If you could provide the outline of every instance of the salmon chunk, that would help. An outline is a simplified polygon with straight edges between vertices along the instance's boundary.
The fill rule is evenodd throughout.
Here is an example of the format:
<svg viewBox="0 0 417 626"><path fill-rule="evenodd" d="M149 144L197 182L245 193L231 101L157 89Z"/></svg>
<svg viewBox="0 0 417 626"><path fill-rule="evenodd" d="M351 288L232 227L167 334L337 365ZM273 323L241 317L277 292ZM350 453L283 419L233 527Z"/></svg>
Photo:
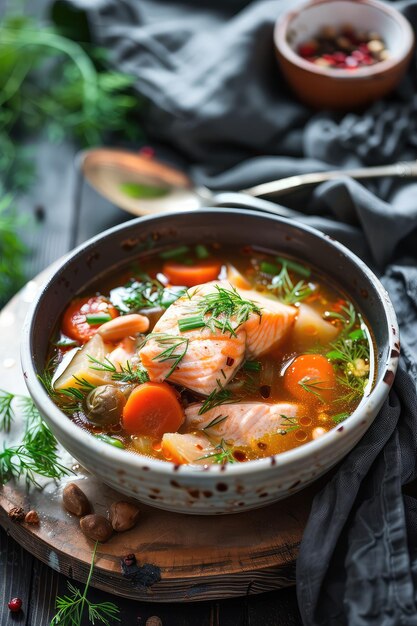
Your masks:
<svg viewBox="0 0 417 626"><path fill-rule="evenodd" d="M168 460L181 464L187 463L206 464L215 462L215 458L209 455L215 454L215 447L203 433L193 434L165 433L162 439L162 450Z"/></svg>
<svg viewBox="0 0 417 626"><path fill-rule="evenodd" d="M139 352L140 357L151 381L160 382L166 379L203 395L208 395L214 390L225 386L233 377L245 358L252 358L263 354L280 342L292 326L296 315L296 309L264 297L255 291L234 289L227 281L218 283L209 283L189 289L186 295L180 298L170 306L154 327L154 331ZM239 302L249 302L248 313L242 321L237 312L228 316L222 313L216 316L208 314L201 315L202 308L209 298L232 296ZM198 316L209 325L189 330L180 330L179 322Z"/></svg>
<svg viewBox="0 0 417 626"><path fill-rule="evenodd" d="M281 429L286 430L294 424L296 419L304 415L303 407L299 403L285 402L273 404L258 402L237 403L221 405L209 410L200 416L199 411L202 405L198 403L190 405L185 411L185 421L181 429L189 431L199 430L207 428L207 435L218 440L222 439L236 446L251 446L267 434L277 433ZM206 427L213 421L213 426L208 428Z"/></svg>

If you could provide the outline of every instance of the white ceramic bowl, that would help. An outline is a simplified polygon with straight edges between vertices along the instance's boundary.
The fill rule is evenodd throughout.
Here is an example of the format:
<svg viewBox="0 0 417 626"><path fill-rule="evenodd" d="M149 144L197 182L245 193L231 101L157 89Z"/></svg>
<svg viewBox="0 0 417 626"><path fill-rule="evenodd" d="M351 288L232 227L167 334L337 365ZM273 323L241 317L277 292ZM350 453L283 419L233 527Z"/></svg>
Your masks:
<svg viewBox="0 0 417 626"><path fill-rule="evenodd" d="M342 245L319 232L286 219L248 211L225 209L203 209L187 213L161 215L151 218L140 218L114 228L83 244L64 261L41 292L29 313L22 336L22 365L29 391L40 411L63 446L86 468L118 491L160 508L183 513L200 514L220 514L238 512L266 505L298 491L331 468L351 450L372 423L387 395L394 378L399 354L399 334L394 310L386 292L378 280L363 262ZM376 381L373 390L348 419L321 438L284 453L251 462L223 466L215 465L193 467L156 460L121 450L100 441L78 427L52 402L38 378L44 367L47 354L48 340L59 317L70 300L82 289L110 270L136 259L146 251L156 250L161 246L216 242L241 246L251 244L294 256L311 265L341 286L357 304L370 324L375 338L377 367Z"/></svg>

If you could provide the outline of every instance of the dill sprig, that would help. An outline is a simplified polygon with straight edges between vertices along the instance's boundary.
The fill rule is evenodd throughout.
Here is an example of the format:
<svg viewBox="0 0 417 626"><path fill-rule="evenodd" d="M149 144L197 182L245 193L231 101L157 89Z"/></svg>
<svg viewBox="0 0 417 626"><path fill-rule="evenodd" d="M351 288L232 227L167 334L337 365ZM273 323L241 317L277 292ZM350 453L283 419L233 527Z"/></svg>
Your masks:
<svg viewBox="0 0 417 626"><path fill-rule="evenodd" d="M217 416L212 420L205 426L201 430L205 431L216 426L225 421L228 417L228 415L220 415L218 416Z"/></svg>
<svg viewBox="0 0 417 626"><path fill-rule="evenodd" d="M58 479L72 471L60 464L57 449L57 442L49 428L42 419L40 414L30 397L13 394L12 400L17 401L25 423L25 428L22 443L18 445L9 447L5 445L0 453L0 486L14 478L17 479L23 476L27 484L39 487L38 477L42 476L47 478Z"/></svg>
<svg viewBox="0 0 417 626"><path fill-rule="evenodd" d="M346 370L342 374L337 376L337 381L344 389L344 393L337 398L336 402L345 404L349 404L361 398L364 394L369 381L369 377L358 377Z"/></svg>
<svg viewBox="0 0 417 626"><path fill-rule="evenodd" d="M191 317L180 320L178 324L181 332L195 328L208 327L213 334L216 329L224 333L228 332L232 336L236 336L236 331L243 323L247 321L252 314L258 315L260 320L262 316L262 310L255 301L244 299L232 285L230 289L215 284L215 291L205 294L195 304L194 311L195 315ZM197 295L195 291L192 296Z"/></svg>
<svg viewBox="0 0 417 626"><path fill-rule="evenodd" d="M325 315L326 319L332 319L337 320L343 324L343 334L347 334L351 330L355 324L356 320L356 312L355 308L351 302L347 302L346 305L342 305L340 308L340 311L327 311Z"/></svg>
<svg viewBox="0 0 417 626"><path fill-rule="evenodd" d="M119 609L113 602L105 602L97 604L92 603L87 597L87 593L89 588L94 567L95 559L98 543L96 542L93 550L90 568L88 576L83 592L67 581L69 595L59 596L56 599L56 605L57 613L50 622L50 626L81 626L85 610L87 610L88 618L89 623L94 624L100 622L106 626L110 626L110 620L116 621L120 622L119 613Z"/></svg>
<svg viewBox="0 0 417 626"><path fill-rule="evenodd" d="M233 455L231 447L227 443L224 439L221 439L221 442L215 446L213 453L209 453L195 460L198 461L207 459L214 458L216 464L217 463L223 465L227 463L236 463L237 461Z"/></svg>
<svg viewBox="0 0 417 626"><path fill-rule="evenodd" d="M232 395L231 391L221 386L220 380L217 380L217 383L220 389L214 389L209 395L203 403L197 414L201 415L214 408L220 405L232 403L236 400Z"/></svg>
<svg viewBox="0 0 417 626"><path fill-rule="evenodd" d="M278 434L285 435L289 432L296 430L300 427L298 422L298 418L295 416L288 416L284 414L280 414L281 418L282 418L281 427L278 431Z"/></svg>
<svg viewBox="0 0 417 626"><path fill-rule="evenodd" d="M153 360L161 363L166 362L170 362L173 364L165 378L169 378L185 356L187 352L189 343L189 339L176 335L171 335L163 333L150 333L139 347L140 350L149 340L153 339L161 349L160 353L153 357Z"/></svg>
<svg viewBox="0 0 417 626"><path fill-rule="evenodd" d="M14 418L14 412L12 406L12 402L14 398L14 394L8 392L4 390L0 390L0 430L7 432L9 432L12 422Z"/></svg>
<svg viewBox="0 0 417 626"><path fill-rule="evenodd" d="M87 355L90 362L96 365L89 365L89 368L98 371L105 371L111 373L111 380L126 383L131 383L142 384L148 381L149 377L145 369L139 364L132 366L128 360L125 366L120 365L120 370L118 370L114 364L106 357L103 362L90 355Z"/></svg>
<svg viewBox="0 0 417 626"><path fill-rule="evenodd" d="M321 401L319 402L326 403L321 393L323 391L329 391L333 389L332 387L327 387L323 385L327 384L316 377L305 376L297 382L304 391L311 393L317 397Z"/></svg>
<svg viewBox="0 0 417 626"><path fill-rule="evenodd" d="M294 283L289 272L289 269L295 271L295 267L303 267L280 257L277 259L281 264L281 268L277 274L273 277L270 285L268 285L268 289L272 291L277 298L284 303L290 305L303 301L311 295L313 291L312 287L309 283L302 279L301 279Z"/></svg>

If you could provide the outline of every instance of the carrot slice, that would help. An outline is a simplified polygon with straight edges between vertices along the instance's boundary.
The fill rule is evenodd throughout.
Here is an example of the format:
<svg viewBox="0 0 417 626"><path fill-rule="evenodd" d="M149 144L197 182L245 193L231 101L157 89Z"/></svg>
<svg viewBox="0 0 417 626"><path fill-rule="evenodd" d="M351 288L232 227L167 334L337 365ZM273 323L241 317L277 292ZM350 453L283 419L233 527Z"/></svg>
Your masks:
<svg viewBox="0 0 417 626"><path fill-rule="evenodd" d="M221 264L208 259L207 261L202 261L191 266L185 265L174 261L170 261L164 264L163 269L164 274L172 285L192 287L201 284L212 281L217 279L221 270Z"/></svg>
<svg viewBox="0 0 417 626"><path fill-rule="evenodd" d="M184 413L181 405L173 388L166 383L161 383L147 382L135 388L130 395L123 410L123 427L130 434L152 436L156 438L161 438L165 432L176 432L184 421Z"/></svg>
<svg viewBox="0 0 417 626"><path fill-rule="evenodd" d="M106 321L104 317L116 318L119 314L117 309L112 305L102 296L94 296L92 297L78 298L72 301L66 310L62 320L61 330L65 335L82 343L87 342L97 331L100 325ZM103 321L93 324L87 322L87 316L94 316L103 317Z"/></svg>
<svg viewBox="0 0 417 626"><path fill-rule="evenodd" d="M305 354L296 358L286 370L284 376L284 383L287 390L296 398L301 401L308 403L329 402L335 394L336 378L333 367L327 358L321 355L309 354Z"/></svg>

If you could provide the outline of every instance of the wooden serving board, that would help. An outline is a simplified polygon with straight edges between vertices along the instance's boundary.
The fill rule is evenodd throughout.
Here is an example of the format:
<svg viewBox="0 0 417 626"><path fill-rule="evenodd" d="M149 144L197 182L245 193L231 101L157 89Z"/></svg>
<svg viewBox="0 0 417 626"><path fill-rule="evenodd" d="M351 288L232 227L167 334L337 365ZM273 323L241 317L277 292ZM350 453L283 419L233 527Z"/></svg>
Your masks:
<svg viewBox="0 0 417 626"><path fill-rule="evenodd" d="M289 498L270 506L250 512L224 516L194 516L171 513L140 504L141 514L137 527L127 532L116 534L98 549L92 585L109 592L133 599L160 602L172 602L220 599L264 592L295 584L295 563L302 534L314 496L323 481ZM0 523L24 548L57 571L81 581L86 581L93 545L80 531L78 518L62 509L61 494L66 482L76 481L90 498L96 513L105 514L112 501L125 499L81 468L63 449L62 462L76 471L76 475L59 482L45 481L43 489L26 489L24 482L10 482L0 489ZM28 284L0 313L0 387L15 393L28 394L20 368L19 347L20 332L28 307L48 272L44 273ZM150 563L160 568L161 580L148 588L134 586L121 573L120 558L129 553L135 553L139 565ZM14 506L22 506L25 510L37 509L41 523L36 526L12 521L7 513ZM23 426L18 411L9 434L0 434L0 442L18 443Z"/></svg>

